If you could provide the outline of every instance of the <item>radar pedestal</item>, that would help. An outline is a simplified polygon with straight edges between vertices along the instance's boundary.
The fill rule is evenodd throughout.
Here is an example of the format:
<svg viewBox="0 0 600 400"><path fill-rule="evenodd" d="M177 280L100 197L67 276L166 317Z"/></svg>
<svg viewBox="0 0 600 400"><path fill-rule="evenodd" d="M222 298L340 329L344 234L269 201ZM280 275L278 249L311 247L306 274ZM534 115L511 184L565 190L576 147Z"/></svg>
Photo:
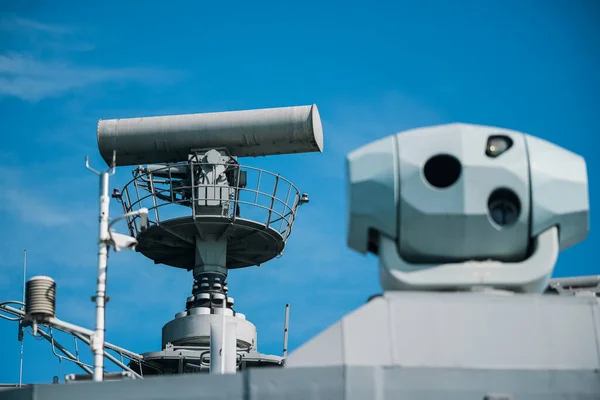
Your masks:
<svg viewBox="0 0 600 400"><path fill-rule="evenodd" d="M219 362L229 363L229 371L250 366L282 366L282 357L259 354L257 347L256 327L234 308L234 298L229 295L227 276L229 270L260 265L282 254L291 231L299 206L309 200L293 184L278 174L259 169L240 165L236 155L263 155L322 150L322 132L316 106L287 109L263 110L246 115L242 112L227 114L227 120L201 114L178 117L166 117L162 120L143 119L137 122L133 120L101 121L99 128L99 145L114 150L130 153L135 140L147 139L159 143L157 136L170 138L172 142L139 154L138 159L164 163L136 167L133 172L134 178L118 194L125 213L141 208L148 208L148 228L141 230L137 216L126 220L131 233L137 240L136 250L156 263L191 271L194 279L191 294L186 300L184 309L162 328L162 351L144 353L143 375L212 371L211 359L216 345L225 351L229 342L235 354L219 357ZM135 158L136 154L125 154L125 160ZM223 142L227 147L208 147ZM139 371L140 366L132 363L131 367Z"/></svg>
<svg viewBox="0 0 600 400"><path fill-rule="evenodd" d="M242 166L225 150L210 149L203 151L195 151L186 163L145 166L134 169L134 180L124 187L122 193L123 205L126 212L141 207L149 208L149 228L138 231L136 219L129 220L128 224L138 241L137 250L156 263L189 270L194 278L191 294L186 300L184 309L162 328L162 351L145 354L146 360L153 363L162 373L177 373L208 370L210 363L211 328L218 324L234 327L237 358L237 364L282 365L282 358L258 354L256 327L234 308L234 298L228 294L227 278L228 270L260 265L281 254L291 230L298 207L303 201L300 193L291 183L280 176L263 170ZM181 362L182 350L186 361Z"/></svg>

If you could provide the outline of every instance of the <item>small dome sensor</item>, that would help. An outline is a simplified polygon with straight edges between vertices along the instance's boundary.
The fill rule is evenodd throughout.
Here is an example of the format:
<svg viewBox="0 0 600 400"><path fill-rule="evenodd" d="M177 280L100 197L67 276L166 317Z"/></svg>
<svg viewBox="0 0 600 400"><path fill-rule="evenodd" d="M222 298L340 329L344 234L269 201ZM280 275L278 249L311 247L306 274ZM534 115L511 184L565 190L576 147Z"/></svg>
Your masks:
<svg viewBox="0 0 600 400"><path fill-rule="evenodd" d="M433 186L441 189L449 187L455 183L460 177L462 170L462 166L460 162L456 157L446 154L441 154L431 157L425 164L423 170L424 176L428 183Z"/></svg>

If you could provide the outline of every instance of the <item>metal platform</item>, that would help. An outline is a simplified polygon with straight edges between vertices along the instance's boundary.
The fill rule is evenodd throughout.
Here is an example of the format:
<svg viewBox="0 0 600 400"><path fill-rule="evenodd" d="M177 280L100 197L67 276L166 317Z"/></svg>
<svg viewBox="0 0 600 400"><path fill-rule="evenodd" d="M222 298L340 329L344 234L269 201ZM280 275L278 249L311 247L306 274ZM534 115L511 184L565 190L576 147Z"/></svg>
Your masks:
<svg viewBox="0 0 600 400"><path fill-rule="evenodd" d="M172 219L159 224L155 224L145 231L141 232L137 237L138 243L136 250L155 262L179 268L190 269L194 266L195 256L195 236L208 234L227 238L227 269L241 268L261 264L270 260L279 255L284 250L285 240L281 233L274 229L258 222L242 218L235 218L216 216L197 216Z"/></svg>
<svg viewBox="0 0 600 400"><path fill-rule="evenodd" d="M138 239L137 250L156 263L187 269L193 268L195 259L195 244L199 240L216 240L225 239L227 243L227 269L233 269L262 264L281 254L292 229L299 206L307 201L292 183L279 175L260 169L231 163L222 165L227 171L229 185L217 184L198 184L190 176L207 167L207 162L191 162L177 164L141 166L133 170L134 178L123 187L122 191L115 190L114 198L121 202L125 214L144 207L149 210L149 227L142 232L138 216L127 218L127 225L131 235ZM210 168L218 168L221 164L211 163Z"/></svg>

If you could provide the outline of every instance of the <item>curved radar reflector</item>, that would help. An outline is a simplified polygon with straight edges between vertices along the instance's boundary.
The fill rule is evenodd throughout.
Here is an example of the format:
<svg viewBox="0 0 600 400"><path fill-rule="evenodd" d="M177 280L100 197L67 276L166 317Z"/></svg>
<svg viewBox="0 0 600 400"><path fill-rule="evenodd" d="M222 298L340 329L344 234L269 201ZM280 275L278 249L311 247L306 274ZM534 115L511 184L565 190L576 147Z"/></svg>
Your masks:
<svg viewBox="0 0 600 400"><path fill-rule="evenodd" d="M302 106L240 111L105 120L99 120L97 131L98 147L101 155L107 164L111 162L113 151L117 153L116 162L117 166L159 163L167 163L187 161L191 150L215 148L226 148L231 155L241 157L261 156L310 152L323 152L323 132L317 105Z"/></svg>

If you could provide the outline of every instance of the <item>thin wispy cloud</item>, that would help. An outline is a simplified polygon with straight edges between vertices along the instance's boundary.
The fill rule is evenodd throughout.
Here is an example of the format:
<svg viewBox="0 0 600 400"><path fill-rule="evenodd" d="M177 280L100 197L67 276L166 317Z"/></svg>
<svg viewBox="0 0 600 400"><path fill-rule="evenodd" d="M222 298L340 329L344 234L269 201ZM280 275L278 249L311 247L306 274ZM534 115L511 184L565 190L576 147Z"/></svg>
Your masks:
<svg viewBox="0 0 600 400"><path fill-rule="evenodd" d="M41 200L46 196L35 196L19 189L9 188L0 193L0 199L1 207L7 211L17 215L21 222L34 224L49 228L54 227L68 225L74 222L74 216L65 210L61 210Z"/></svg>
<svg viewBox="0 0 600 400"><path fill-rule="evenodd" d="M0 30L8 31L12 33L16 32L23 33L28 33L38 32L57 35L65 34L73 32L73 29L69 27L59 25L43 23L38 21L14 16L8 16L0 16Z"/></svg>
<svg viewBox="0 0 600 400"><path fill-rule="evenodd" d="M72 27L47 23L15 16L0 16L0 34L8 35L13 42L12 51L7 50L0 54L0 97L12 97L31 102L35 102L48 98L58 97L79 89L110 83L132 83L148 85L162 85L174 83L184 75L179 71L168 70L158 67L154 68L142 67L122 67L104 66L75 63L69 59L68 52L94 51L94 44L77 42L71 34L77 30Z"/></svg>
<svg viewBox="0 0 600 400"><path fill-rule="evenodd" d="M12 96L28 101L38 101L45 98L59 96L73 90L103 83L118 82L133 82L149 84L171 82L179 76L174 72L160 69L142 68L109 68L75 65L64 61L44 60L37 59L25 54L12 53L0 55L0 96Z"/></svg>

